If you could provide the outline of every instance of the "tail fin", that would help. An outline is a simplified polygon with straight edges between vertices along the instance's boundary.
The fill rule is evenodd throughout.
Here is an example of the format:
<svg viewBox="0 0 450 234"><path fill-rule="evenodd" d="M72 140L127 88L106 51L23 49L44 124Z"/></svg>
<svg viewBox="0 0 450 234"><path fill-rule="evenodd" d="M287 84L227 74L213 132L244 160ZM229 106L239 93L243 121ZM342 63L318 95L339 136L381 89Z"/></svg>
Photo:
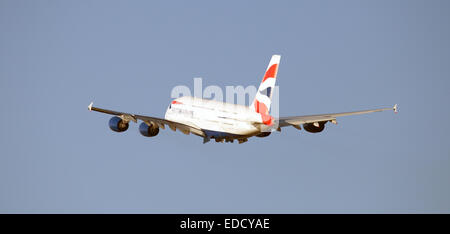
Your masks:
<svg viewBox="0 0 450 234"><path fill-rule="evenodd" d="M254 109L258 113L260 113L262 118L262 122L267 125L272 125L272 118L269 114L271 103L272 94L275 86L276 78L281 57L280 55L273 55L267 68L265 74L256 94L255 98L253 102L250 107Z"/></svg>

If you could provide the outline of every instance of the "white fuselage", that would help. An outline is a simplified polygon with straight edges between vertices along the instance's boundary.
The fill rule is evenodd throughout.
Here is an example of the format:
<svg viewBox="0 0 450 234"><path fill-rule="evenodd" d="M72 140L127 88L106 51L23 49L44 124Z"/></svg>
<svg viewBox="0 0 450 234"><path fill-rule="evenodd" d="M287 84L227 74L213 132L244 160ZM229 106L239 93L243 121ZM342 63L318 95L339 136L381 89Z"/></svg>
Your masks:
<svg viewBox="0 0 450 234"><path fill-rule="evenodd" d="M243 136L252 136L261 132L262 122L261 115L252 109L246 106L229 103L219 102L214 100L210 100L186 96L175 99L169 106L165 115L165 119L178 122L204 130Z"/></svg>

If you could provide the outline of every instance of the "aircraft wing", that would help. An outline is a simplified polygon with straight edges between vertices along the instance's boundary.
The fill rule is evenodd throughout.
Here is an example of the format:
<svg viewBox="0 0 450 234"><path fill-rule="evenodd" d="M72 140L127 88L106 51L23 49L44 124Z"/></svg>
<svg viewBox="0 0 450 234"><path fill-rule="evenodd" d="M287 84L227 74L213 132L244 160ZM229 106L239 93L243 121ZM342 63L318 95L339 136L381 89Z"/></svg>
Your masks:
<svg viewBox="0 0 450 234"><path fill-rule="evenodd" d="M315 123L325 121L330 121L337 124L336 119L337 117L353 115L365 114L369 113L378 112L389 110L394 110L395 113L397 113L397 104L390 108L384 108L367 110L351 112L335 113L325 114L313 115L299 116L285 117L281 117L275 120L279 122L279 127L292 126L296 127L299 125L309 123Z"/></svg>
<svg viewBox="0 0 450 234"><path fill-rule="evenodd" d="M128 122L132 121L136 123L138 119L148 124L154 124L160 128L165 129L165 125L170 126L168 127L174 131L178 129L185 134L192 133L201 136L205 136L204 132L199 128L198 128L181 123L155 117L145 116L136 114L132 114L128 113L94 107L92 102L88 107L89 110L117 116Z"/></svg>

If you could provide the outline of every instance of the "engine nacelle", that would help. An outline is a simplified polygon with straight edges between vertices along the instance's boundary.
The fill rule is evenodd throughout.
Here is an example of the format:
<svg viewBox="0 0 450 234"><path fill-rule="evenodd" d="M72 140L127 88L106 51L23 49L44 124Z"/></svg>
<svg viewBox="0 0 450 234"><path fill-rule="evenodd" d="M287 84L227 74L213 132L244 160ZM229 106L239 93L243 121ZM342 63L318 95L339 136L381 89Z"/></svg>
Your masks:
<svg viewBox="0 0 450 234"><path fill-rule="evenodd" d="M148 125L144 122L142 122L139 127L139 130L142 135L147 137L151 137L156 136L159 132L159 127L152 125Z"/></svg>
<svg viewBox="0 0 450 234"><path fill-rule="evenodd" d="M322 121L324 122L318 122L318 124L319 126L314 125L314 123L311 123L303 124L303 127L307 132L314 133L322 132L323 131L325 127L326 121Z"/></svg>
<svg viewBox="0 0 450 234"><path fill-rule="evenodd" d="M266 137L270 135L272 133L270 132L262 132L257 135L255 136L258 137Z"/></svg>
<svg viewBox="0 0 450 234"><path fill-rule="evenodd" d="M116 132L123 132L127 130L129 126L128 122L124 122L120 117L116 116L115 116L110 119L109 124L110 129Z"/></svg>

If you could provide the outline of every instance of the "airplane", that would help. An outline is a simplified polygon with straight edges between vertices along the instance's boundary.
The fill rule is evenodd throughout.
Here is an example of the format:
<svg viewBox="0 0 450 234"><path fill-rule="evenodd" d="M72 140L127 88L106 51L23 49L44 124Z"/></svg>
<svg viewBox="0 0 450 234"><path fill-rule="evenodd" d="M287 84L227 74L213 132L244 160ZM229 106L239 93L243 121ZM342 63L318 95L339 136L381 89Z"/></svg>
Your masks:
<svg viewBox="0 0 450 234"><path fill-rule="evenodd" d="M160 128L164 130L166 125L174 131L178 130L187 135L191 133L203 138L203 143L209 142L211 138L218 142L234 142L236 139L240 144L248 141L249 137L267 137L274 131L281 131L281 128L291 126L299 130L303 129L308 132L313 133L323 132L325 124L329 122L337 124L336 118L338 117L370 113L391 110L397 113L397 104L389 108L374 109L350 112L310 115L286 117L274 118L269 113L273 91L277 76L281 55L273 55L267 68L252 104L250 106L240 105L188 96L184 96L174 99L169 105L166 111L164 118L160 118L122 112L94 107L92 101L88 107L89 111L95 111L107 114L114 115L109 122L110 129L116 132L123 132L127 130L131 121L136 123L142 121L139 126L139 131L143 136L152 137L158 135Z"/></svg>

